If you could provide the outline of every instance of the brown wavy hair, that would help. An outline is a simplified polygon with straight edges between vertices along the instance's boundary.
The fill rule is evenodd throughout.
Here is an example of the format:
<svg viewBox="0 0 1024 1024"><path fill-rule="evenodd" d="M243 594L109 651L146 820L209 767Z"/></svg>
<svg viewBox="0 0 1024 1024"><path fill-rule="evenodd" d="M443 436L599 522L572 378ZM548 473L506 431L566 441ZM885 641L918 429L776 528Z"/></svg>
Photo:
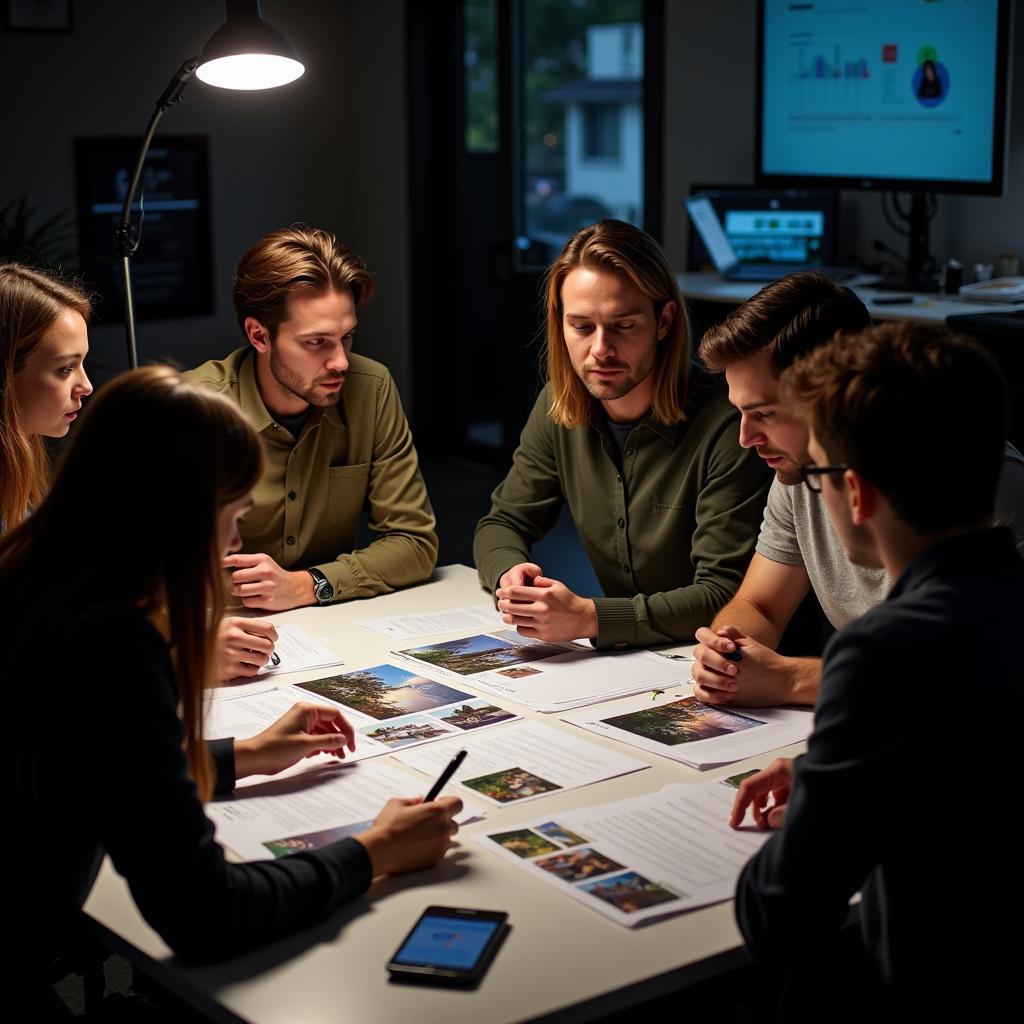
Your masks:
<svg viewBox="0 0 1024 1024"><path fill-rule="evenodd" d="M339 243L331 232L302 225L297 225L267 234L244 252L236 268L232 295L238 323L244 334L244 320L251 316L266 327L273 341L279 324L286 319L288 294L295 287L305 285L321 290L350 290L357 306L369 302L374 290L373 280L363 260Z"/></svg>
<svg viewBox="0 0 1024 1024"><path fill-rule="evenodd" d="M74 310L88 322L91 311L90 295L72 282L62 280L42 271L14 263L2 263L0 267L0 523L6 530L17 526L42 500L48 485L48 462L43 441L39 436L25 434L15 391L15 380L47 331L65 310Z"/></svg>
<svg viewBox="0 0 1024 1024"><path fill-rule="evenodd" d="M212 766L203 739L203 692L215 679L215 630L224 612L225 592L216 527L220 508L251 491L263 470L263 450L255 430L226 398L189 384L178 371L166 366L149 366L123 374L105 387L85 411L48 495L33 515L0 541L0 614L7 638L0 653L0 676L11 683L37 659L40 637L74 624L93 607L107 605L137 607L162 629L177 673L186 752L190 770L204 800L209 798L213 784ZM40 732L50 726L40 721L41 687L34 680L18 697L32 705L18 716L16 768L29 774L18 784L31 785L38 758L46 756Z"/></svg>
<svg viewBox="0 0 1024 1024"><path fill-rule="evenodd" d="M544 284L547 320L546 344L542 357L546 363L546 375L551 387L550 419L565 427L581 426L588 422L596 401L588 392L573 367L566 347L563 326L562 286L568 274L578 267L625 277L652 301L656 320L667 302L676 302L677 312L665 337L658 343L655 365L651 372L654 379L652 413L654 419L668 425L684 421L690 366L690 331L674 273L664 252L653 238L635 226L609 218L582 229L571 238L546 273Z"/></svg>
<svg viewBox="0 0 1024 1024"><path fill-rule="evenodd" d="M971 338L953 335L945 326L906 322L880 324L856 334L839 334L788 368L779 379L783 400L803 409L815 436L832 464L844 464L858 471L885 495L895 513L912 528L924 534L974 527L991 518L1003 461L1008 418L1008 392L1004 379L991 357ZM941 424L942 438L935 438L936 423Z"/></svg>
<svg viewBox="0 0 1024 1024"><path fill-rule="evenodd" d="M866 307L853 291L818 272L809 271L794 273L765 286L750 299L729 313L724 321L708 329L702 337L699 348L700 359L708 369L720 371L767 348L772 369L777 376L798 358L829 339L838 331L853 332L868 328L871 322Z"/></svg>

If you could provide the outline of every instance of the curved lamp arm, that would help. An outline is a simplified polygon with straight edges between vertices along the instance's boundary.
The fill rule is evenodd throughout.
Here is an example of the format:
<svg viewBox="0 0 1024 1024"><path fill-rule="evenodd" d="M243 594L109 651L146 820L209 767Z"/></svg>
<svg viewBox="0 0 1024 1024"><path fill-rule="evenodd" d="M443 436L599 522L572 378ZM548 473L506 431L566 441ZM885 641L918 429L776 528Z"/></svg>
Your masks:
<svg viewBox="0 0 1024 1024"><path fill-rule="evenodd" d="M146 157L157 125L164 112L172 105L181 101L184 88L193 76L199 64L199 57L195 56L184 62L172 78L158 100L145 132L137 160L124 201L120 221L116 230L117 243L116 254L121 263L129 367L135 369L138 364L130 270L130 258L137 249L138 240L132 237L131 210Z"/></svg>

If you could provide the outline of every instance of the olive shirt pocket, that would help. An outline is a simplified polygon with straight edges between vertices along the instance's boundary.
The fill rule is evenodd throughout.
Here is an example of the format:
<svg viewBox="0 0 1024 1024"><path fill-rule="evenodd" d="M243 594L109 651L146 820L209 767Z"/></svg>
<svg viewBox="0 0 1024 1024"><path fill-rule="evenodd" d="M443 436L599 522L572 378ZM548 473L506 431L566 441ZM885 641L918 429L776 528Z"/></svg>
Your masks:
<svg viewBox="0 0 1024 1024"><path fill-rule="evenodd" d="M366 501L370 463L335 466L329 467L329 485L328 518L335 525L356 524Z"/></svg>

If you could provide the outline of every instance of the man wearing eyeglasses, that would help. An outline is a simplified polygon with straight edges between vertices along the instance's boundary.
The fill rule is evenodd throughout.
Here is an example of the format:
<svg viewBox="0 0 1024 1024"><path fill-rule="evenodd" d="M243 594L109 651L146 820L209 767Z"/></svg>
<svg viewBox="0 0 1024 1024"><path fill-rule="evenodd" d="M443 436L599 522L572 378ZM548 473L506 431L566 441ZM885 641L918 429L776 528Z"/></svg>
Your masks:
<svg viewBox="0 0 1024 1024"><path fill-rule="evenodd" d="M779 375L791 364L830 339L838 331L855 333L871 326L867 310L854 293L821 274L804 271L773 282L703 336L699 352L706 366L725 373L731 402L741 411L739 444L755 450L775 472L755 553L738 592L709 625L698 630L693 673L696 694L708 703L742 705L815 704L821 677L820 657L784 657L776 651L783 632L807 593L812 588L828 621L838 629L882 602L892 582L884 568L852 564L817 493L820 474L811 473L804 487L800 468L809 463L807 425L779 396ZM1007 444L996 502L995 522L1012 527L1019 552L1024 555L1024 458ZM950 447L949 433L960 429L951 408L932 421L913 425L921 445L941 451ZM945 485L950 493L960 487L961 468L950 458L946 466ZM919 343L926 345L937 329L915 326Z"/></svg>
<svg viewBox="0 0 1024 1024"><path fill-rule="evenodd" d="M837 337L782 373L782 397L810 426L804 474L852 565L884 572L895 584L882 602L836 634L825 647L820 697L806 754L795 761L780 759L739 785L730 825L740 828L749 809L760 828L780 828L748 863L736 887L736 918L754 957L792 968L780 1019L971 1021L1020 1021L1024 999L1020 872L1011 833L1019 724L1009 709L1024 685L1018 635L1024 620L1024 566L1009 528L991 528L998 480L1005 477L1006 386L995 365L977 344L936 328L904 323ZM835 942L858 890L866 972ZM984 638L984 657L953 659L951 644ZM955 409L959 416L956 431L936 432Z"/></svg>

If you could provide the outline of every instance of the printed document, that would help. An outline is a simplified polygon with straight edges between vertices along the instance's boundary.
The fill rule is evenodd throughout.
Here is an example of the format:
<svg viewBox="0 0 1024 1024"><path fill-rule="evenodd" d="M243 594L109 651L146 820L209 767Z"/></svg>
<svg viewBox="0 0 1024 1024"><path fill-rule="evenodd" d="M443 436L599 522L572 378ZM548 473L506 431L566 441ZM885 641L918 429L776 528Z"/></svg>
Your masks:
<svg viewBox="0 0 1024 1024"><path fill-rule="evenodd" d="M493 632L425 645L393 652L405 662L417 665L424 671L471 685L494 695L542 712L556 712L654 689L676 685L690 678L690 665L661 658L647 651L599 651L576 643L544 643L522 636L515 630L498 630Z"/></svg>
<svg viewBox="0 0 1024 1024"><path fill-rule="evenodd" d="M548 794L583 786L648 768L647 763L576 738L559 729L538 722L526 722L461 742L469 754L453 777L460 795L481 797L492 806L504 806L536 799ZM396 760L429 776L437 776L451 758L456 744L446 743L396 755Z"/></svg>
<svg viewBox="0 0 1024 1024"><path fill-rule="evenodd" d="M620 702L612 711L606 709L600 714L577 712L562 716L563 721L701 770L705 770L761 754L807 739L813 726L813 710L775 708L735 709L705 704L693 696L677 692L653 697L649 695Z"/></svg>
<svg viewBox="0 0 1024 1024"><path fill-rule="evenodd" d="M479 833L471 837L486 849L503 857L541 881L627 927L730 898L743 865L770 835L747 827L732 831L727 824L736 791L723 781L694 784L671 784L647 796L522 820L522 824Z"/></svg>
<svg viewBox="0 0 1024 1024"><path fill-rule="evenodd" d="M429 784L390 762L377 760L360 764L326 764L301 776L258 782L242 779L231 799L212 801L205 810L215 824L218 841L246 860L276 858L300 851L316 849L367 829L388 799L398 796L424 795ZM481 806L467 804L456 820L463 824L484 816Z"/></svg>
<svg viewBox="0 0 1024 1024"><path fill-rule="evenodd" d="M273 647L281 662L276 666L271 661L257 673L258 677L276 676L289 673L339 665L343 665L345 661L299 626L280 624L276 626L279 638Z"/></svg>

